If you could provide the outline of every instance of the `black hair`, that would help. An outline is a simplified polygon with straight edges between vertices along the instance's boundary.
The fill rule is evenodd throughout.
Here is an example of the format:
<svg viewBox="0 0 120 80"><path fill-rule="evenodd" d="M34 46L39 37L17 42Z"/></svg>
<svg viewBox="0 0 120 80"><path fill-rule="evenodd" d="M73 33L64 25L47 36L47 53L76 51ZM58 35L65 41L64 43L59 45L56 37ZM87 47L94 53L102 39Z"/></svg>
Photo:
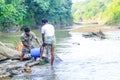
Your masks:
<svg viewBox="0 0 120 80"><path fill-rule="evenodd" d="M46 19L42 19L42 23L47 23L49 21Z"/></svg>
<svg viewBox="0 0 120 80"><path fill-rule="evenodd" d="M24 30L26 32L30 32L30 28L29 27L25 27Z"/></svg>

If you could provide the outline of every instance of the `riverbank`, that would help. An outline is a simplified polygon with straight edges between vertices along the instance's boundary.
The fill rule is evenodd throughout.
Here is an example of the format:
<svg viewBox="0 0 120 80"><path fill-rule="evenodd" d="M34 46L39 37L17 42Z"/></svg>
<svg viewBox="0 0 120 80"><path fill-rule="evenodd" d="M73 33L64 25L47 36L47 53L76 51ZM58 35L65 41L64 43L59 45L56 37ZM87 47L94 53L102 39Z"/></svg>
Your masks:
<svg viewBox="0 0 120 80"><path fill-rule="evenodd" d="M115 27L114 29L114 27L104 26L94 25L90 25L92 26L88 26L76 28L74 30L74 28L70 31L73 32L96 32L103 31L101 32L114 31L118 31L119 29Z"/></svg>

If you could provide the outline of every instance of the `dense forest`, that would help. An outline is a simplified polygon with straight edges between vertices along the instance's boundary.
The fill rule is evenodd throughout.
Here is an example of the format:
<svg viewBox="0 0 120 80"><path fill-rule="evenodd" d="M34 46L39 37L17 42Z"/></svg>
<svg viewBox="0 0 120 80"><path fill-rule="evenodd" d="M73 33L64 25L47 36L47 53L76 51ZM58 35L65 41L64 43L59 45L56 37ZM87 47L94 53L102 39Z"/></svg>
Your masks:
<svg viewBox="0 0 120 80"><path fill-rule="evenodd" d="M88 21L88 22L92 21L96 21L101 24L116 25L120 25L120 0L83 0L85 1L78 2L74 4L73 4L72 8L72 12L74 20L74 22Z"/></svg>
<svg viewBox="0 0 120 80"><path fill-rule="evenodd" d="M43 18L47 18L48 19L50 23L54 24L57 28L58 25L59 27L68 26L72 24L72 23L74 19L74 22L86 21L90 22L91 21L96 21L101 24L115 25L119 25L120 23L120 0L86 0L72 4L72 0L0 0L0 30L5 30L12 27L13 26L19 26L20 28L25 26L29 26L33 28L41 25L41 21ZM72 11L71 9L72 6Z"/></svg>
<svg viewBox="0 0 120 80"><path fill-rule="evenodd" d="M41 21L43 18L47 18L49 21L51 23L58 26L62 26L71 25L72 19L71 11L72 1L70 0L0 0L0 30L3 30L12 26L16 26L15 25L22 27L27 26L33 27L39 25L41 25Z"/></svg>

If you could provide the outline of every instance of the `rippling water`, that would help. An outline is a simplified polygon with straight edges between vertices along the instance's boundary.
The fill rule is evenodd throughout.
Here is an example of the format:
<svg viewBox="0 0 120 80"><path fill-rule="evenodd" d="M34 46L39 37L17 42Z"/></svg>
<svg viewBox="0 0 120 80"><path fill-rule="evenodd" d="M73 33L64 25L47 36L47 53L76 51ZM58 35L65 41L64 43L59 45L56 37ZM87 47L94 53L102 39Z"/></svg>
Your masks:
<svg viewBox="0 0 120 80"><path fill-rule="evenodd" d="M63 60L59 63L56 62L53 67L48 64L40 66L36 66L32 67L32 72L30 73L26 73L16 76L11 79L16 80L120 80L120 39L119 41L120 32L107 32L106 34L108 37L108 39L101 40L97 38L83 38L81 35L81 33L68 33L72 36L67 36L62 38L57 42L56 46L56 52L57 56ZM115 38L116 37L118 38Z"/></svg>

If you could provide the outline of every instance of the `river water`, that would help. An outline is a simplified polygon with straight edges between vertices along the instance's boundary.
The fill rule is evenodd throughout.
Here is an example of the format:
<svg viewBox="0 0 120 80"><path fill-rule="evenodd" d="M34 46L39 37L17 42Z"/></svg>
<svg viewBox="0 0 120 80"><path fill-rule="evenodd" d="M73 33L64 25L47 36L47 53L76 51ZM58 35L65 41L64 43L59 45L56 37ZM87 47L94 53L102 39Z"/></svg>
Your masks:
<svg viewBox="0 0 120 80"><path fill-rule="evenodd" d="M105 39L101 40L98 38L86 38L82 37L81 33L71 33L73 32L63 33L67 31L61 31L61 36L68 35L57 39L56 48L55 54L63 61L59 62L55 62L54 66L53 67L48 64L40 66L39 65L37 66L32 67L32 72L30 73L26 73L19 75L13 77L12 80L120 80L120 32L118 31L112 32L108 32L104 33L106 34L108 39Z"/></svg>

